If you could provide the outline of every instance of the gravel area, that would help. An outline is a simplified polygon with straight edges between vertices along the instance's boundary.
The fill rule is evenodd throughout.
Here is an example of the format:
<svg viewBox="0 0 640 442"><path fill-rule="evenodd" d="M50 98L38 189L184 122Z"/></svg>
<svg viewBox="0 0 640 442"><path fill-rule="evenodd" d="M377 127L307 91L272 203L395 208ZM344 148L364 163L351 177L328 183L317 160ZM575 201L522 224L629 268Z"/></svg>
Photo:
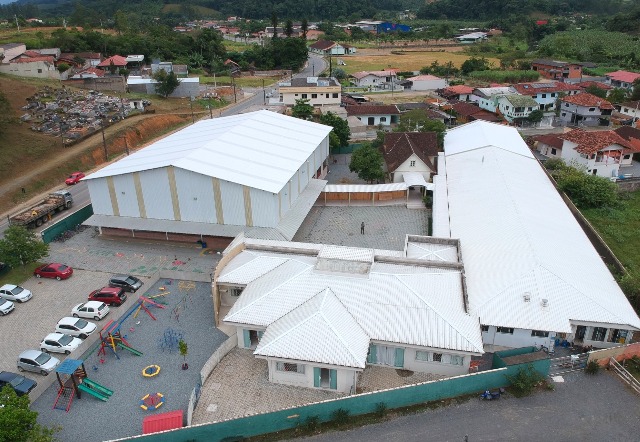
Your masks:
<svg viewBox="0 0 640 442"><path fill-rule="evenodd" d="M367 184L366 181L358 177L357 173L352 172L349 170L349 166L351 159L351 154L333 154L330 159L333 158L334 163L330 161L327 174L325 178L329 184Z"/></svg>
<svg viewBox="0 0 640 442"><path fill-rule="evenodd" d="M168 303L165 309L149 306L151 313L157 317L155 321L142 310L135 319L132 315L124 321L121 330L132 347L144 353L140 357L123 350L118 350L119 360L108 349L105 357L99 357L96 350L85 356L85 365L90 379L114 391L113 395L106 403L84 393L81 399L75 398L69 413L52 409L57 393L57 382L33 403L32 409L39 413L39 422L44 425L60 425L63 429L56 435L60 441L76 441L91 442L120 438L140 434L142 430L142 421L145 416L180 409L186 410L192 389L200 380L199 371L211 355L227 336L214 326L213 309L210 284L185 281L160 279L153 287L146 287L145 296L152 296L161 292L159 287L164 286L169 294L155 299ZM172 352L161 350L160 342L168 328L181 333L189 347L187 359L190 368L184 372L181 368L182 359L176 347ZM165 404L157 411L144 411L138 405L145 394L161 392L165 397ZM160 365L161 371L157 377L145 378L141 373L143 368L152 364ZM175 319L174 308L179 309L179 321Z"/></svg>

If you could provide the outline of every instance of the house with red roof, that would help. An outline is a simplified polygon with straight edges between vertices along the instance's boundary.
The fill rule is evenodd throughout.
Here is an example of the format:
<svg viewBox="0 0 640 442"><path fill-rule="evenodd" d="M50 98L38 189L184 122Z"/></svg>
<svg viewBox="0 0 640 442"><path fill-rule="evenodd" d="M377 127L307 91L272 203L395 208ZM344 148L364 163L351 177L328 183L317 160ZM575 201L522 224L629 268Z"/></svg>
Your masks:
<svg viewBox="0 0 640 442"><path fill-rule="evenodd" d="M127 58L119 55L115 55L108 58L99 63L96 67L97 67L105 71L111 70L111 66L115 67L117 74L118 69L122 68L126 68L127 64Z"/></svg>
<svg viewBox="0 0 640 442"><path fill-rule="evenodd" d="M403 90L402 86L395 84L397 80L397 69L387 69L389 70L375 71L362 71L354 73L350 75L350 81L357 87L367 87L370 89L384 89L391 90L392 84L395 90Z"/></svg>
<svg viewBox="0 0 640 442"><path fill-rule="evenodd" d="M633 89L633 84L636 80L640 79L640 73L619 70L619 71L612 72L605 75L606 83L612 86L627 89Z"/></svg>
<svg viewBox="0 0 640 442"><path fill-rule="evenodd" d="M582 65L575 63L545 59L537 59L532 61L531 65L533 70L538 72L542 77L553 80L572 79L578 79L582 77Z"/></svg>
<svg viewBox="0 0 640 442"><path fill-rule="evenodd" d="M68 74L68 71L62 74L58 71L55 65L55 61L53 56L47 56L40 55L36 56L12 59L10 63L0 64L0 72L22 77L38 78L61 79L65 79Z"/></svg>
<svg viewBox="0 0 640 442"><path fill-rule="evenodd" d="M433 75L419 75L413 77L407 78L407 81L411 82L411 90L418 91L423 91L443 89L447 86L447 80Z"/></svg>
<svg viewBox="0 0 640 442"><path fill-rule="evenodd" d="M350 45L337 43L333 41L325 40L318 40L309 47L310 52L316 53L324 56L335 55L347 55L352 54L356 52L356 48Z"/></svg>
<svg viewBox="0 0 640 442"><path fill-rule="evenodd" d="M520 83L512 85L518 94L528 96L534 99L538 104L540 110L547 111L551 111L555 109L556 102L560 96L574 95L580 92L581 88L577 85L556 81L551 82L542 82Z"/></svg>
<svg viewBox="0 0 640 442"><path fill-rule="evenodd" d="M480 120L498 123L504 122L504 119L500 116L494 113L484 109L481 109L478 105L467 102L452 102L450 105L450 109L455 113L458 123L465 123ZM444 105L442 109L447 110Z"/></svg>
<svg viewBox="0 0 640 442"><path fill-rule="evenodd" d="M634 123L640 119L640 100L635 100L637 101L632 101L621 104L619 112L624 115L633 118Z"/></svg>
<svg viewBox="0 0 640 442"><path fill-rule="evenodd" d="M430 182L432 175L437 173L436 167L438 152L439 152L437 134L434 132L395 132L385 134L384 141L381 150L386 164L389 177L392 182L404 182L404 173L420 173L426 182Z"/></svg>
<svg viewBox="0 0 640 442"><path fill-rule="evenodd" d="M347 115L351 117L353 116L368 126L388 126L399 123L400 112L395 105L356 105L354 106L346 106Z"/></svg>
<svg viewBox="0 0 640 442"><path fill-rule="evenodd" d="M561 106L559 119L565 124L581 126L608 126L614 107L609 101L591 94L584 92L579 94L566 96L561 99Z"/></svg>
<svg viewBox="0 0 640 442"><path fill-rule="evenodd" d="M464 85L456 85L454 86L450 86L443 89L439 93L439 95L446 99L450 100L467 101L471 101L470 97L473 93L474 88Z"/></svg>

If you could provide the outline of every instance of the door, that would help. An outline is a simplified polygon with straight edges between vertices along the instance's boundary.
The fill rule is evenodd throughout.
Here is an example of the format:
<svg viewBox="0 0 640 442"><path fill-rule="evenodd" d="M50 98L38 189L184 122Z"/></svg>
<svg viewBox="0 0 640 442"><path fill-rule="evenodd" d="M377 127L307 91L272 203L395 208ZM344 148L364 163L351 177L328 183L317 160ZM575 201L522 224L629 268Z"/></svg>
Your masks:
<svg viewBox="0 0 640 442"><path fill-rule="evenodd" d="M404 365L404 349L402 348L380 345L375 345L375 350L370 351L370 358L375 364L384 365L392 367L402 368Z"/></svg>
<svg viewBox="0 0 640 442"><path fill-rule="evenodd" d="M326 368L314 367L314 387L319 388L331 389L336 390L337 388L337 370L331 369Z"/></svg>
<svg viewBox="0 0 640 442"><path fill-rule="evenodd" d="M375 125L375 118L373 117L368 117L368 123L366 124L371 125Z"/></svg>
<svg viewBox="0 0 640 442"><path fill-rule="evenodd" d="M586 333L586 326L584 326L578 325L576 331L576 340L581 341L583 341Z"/></svg>

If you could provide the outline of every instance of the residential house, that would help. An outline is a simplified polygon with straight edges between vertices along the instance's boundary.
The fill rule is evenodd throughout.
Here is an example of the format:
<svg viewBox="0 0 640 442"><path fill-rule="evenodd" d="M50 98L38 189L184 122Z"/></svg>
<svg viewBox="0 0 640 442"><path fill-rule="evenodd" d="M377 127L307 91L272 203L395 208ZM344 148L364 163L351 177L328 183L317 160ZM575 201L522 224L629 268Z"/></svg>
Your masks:
<svg viewBox="0 0 640 442"><path fill-rule="evenodd" d="M346 108L348 116L354 116L364 123L369 126L389 126L393 124L398 124L400 113L395 105L354 105L352 106L347 106Z"/></svg>
<svg viewBox="0 0 640 442"><path fill-rule="evenodd" d="M522 83L511 85L520 95L528 96L534 99L538 104L538 109L545 111L554 111L557 102L561 96L574 95L581 91L581 87L577 84L572 84L556 81L552 82L544 82Z"/></svg>
<svg viewBox="0 0 640 442"><path fill-rule="evenodd" d="M91 67L96 67L102 61L102 57L101 53L81 52L76 53L62 53L57 61L61 62L63 61L71 65L75 65L78 67L83 67L79 65L87 65Z"/></svg>
<svg viewBox="0 0 640 442"><path fill-rule="evenodd" d="M100 68L106 72L110 72L114 68L117 75L119 68L126 68L127 64L127 61L125 57L119 55L115 55L108 58L99 63L96 67Z"/></svg>
<svg viewBox="0 0 640 442"><path fill-rule="evenodd" d="M172 98L188 98L200 96L200 88L199 77L192 77L190 78L178 78L179 86L168 96ZM127 88L130 92L134 92L146 94L156 94L156 86L159 82L153 78L144 78L140 76L135 76L131 75L126 78L127 82Z"/></svg>
<svg viewBox="0 0 640 442"><path fill-rule="evenodd" d="M319 40L324 34L324 32L316 29L312 30L313 29L309 29L307 32L306 37L307 40L312 41Z"/></svg>
<svg viewBox="0 0 640 442"><path fill-rule="evenodd" d="M352 54L356 52L356 48L350 45L337 43L332 41L324 40L319 40L311 45L310 45L309 49L311 52L319 54L324 56L335 55L348 55Z"/></svg>
<svg viewBox="0 0 640 442"><path fill-rule="evenodd" d="M456 115L458 123L466 123L478 120L493 122L500 122L504 121L502 117L483 109L476 105L468 102L452 102L449 106Z"/></svg>
<svg viewBox="0 0 640 442"><path fill-rule="evenodd" d="M104 77L105 73L103 70L93 67L89 67L83 69L77 70L71 79L94 78L99 78Z"/></svg>
<svg viewBox="0 0 640 442"><path fill-rule="evenodd" d="M55 65L54 57L50 56L36 56L38 57L22 58L19 57L14 59L9 63L0 65L0 72L22 77L58 79L66 79L67 71L62 76Z"/></svg>
<svg viewBox="0 0 640 442"><path fill-rule="evenodd" d="M634 127L628 126L622 126L615 129L615 132L624 139L625 139L630 146L632 151L632 153L628 159L627 154L623 155L621 162L621 175L628 175L624 170L624 166L630 166L634 164L633 161L634 157L638 157L640 153L640 129Z"/></svg>
<svg viewBox="0 0 640 442"><path fill-rule="evenodd" d="M450 100L467 101L471 101L471 96L473 93L474 88L464 85L456 85L454 86L450 86L445 88L439 92L439 95L444 98Z"/></svg>
<svg viewBox="0 0 640 442"><path fill-rule="evenodd" d="M634 146L615 131L587 131L580 129L575 129L569 132L557 136L564 141L561 152L562 159L568 164L575 164L585 167L587 173L607 178L620 176L620 166L631 165Z"/></svg>
<svg viewBox="0 0 640 442"><path fill-rule="evenodd" d="M477 317L467 309L465 287L459 246L456 240L407 235L403 252L316 244L236 238L224 252L214 276L214 301L217 313L222 310L223 323L237 328L238 346L267 361L269 381L293 386L333 390L347 393L356 391L359 373L373 365L393 370L402 369L448 376L467 374L471 356L481 355L484 351Z"/></svg>
<svg viewBox="0 0 640 442"><path fill-rule="evenodd" d="M497 98L501 96L515 94L517 93L514 88L506 86L495 86L497 87L475 88L471 97L470 101L476 102L480 108L487 110L490 112L496 112L498 108L498 103Z"/></svg>
<svg viewBox="0 0 640 442"><path fill-rule="evenodd" d="M333 105L340 105L341 101L341 85L335 78L308 77L304 78L294 78L289 81L278 83L278 96L277 100L272 100L271 102L281 103L292 107L298 99L308 99L310 104L314 106Z"/></svg>
<svg viewBox="0 0 640 442"><path fill-rule="evenodd" d="M426 182L430 182L432 175L437 173L436 166L437 157L439 152L437 134L434 132L394 132L385 134L384 141L381 150L385 161L387 173L391 182L405 182L404 174L409 173L417 173L421 175Z"/></svg>
<svg viewBox="0 0 640 442"><path fill-rule="evenodd" d="M454 38L460 43L469 44L480 42L486 40L488 36L488 34L484 32L474 32L462 35Z"/></svg>
<svg viewBox="0 0 640 442"><path fill-rule="evenodd" d="M633 118L634 122L640 120L640 100L636 100L638 101L634 101L623 103L620 107L619 112L624 115Z"/></svg>
<svg viewBox="0 0 640 442"><path fill-rule="evenodd" d="M411 90L418 91L424 91L442 89L447 86L447 80L441 78L436 76L430 75L421 75L412 77L405 79L411 83Z"/></svg>
<svg viewBox="0 0 640 442"><path fill-rule="evenodd" d="M505 119L511 123L519 123L527 119L531 112L538 109L538 103L532 98L526 95L512 94L511 95L497 96L497 111L502 114Z"/></svg>
<svg viewBox="0 0 640 442"><path fill-rule="evenodd" d="M562 151L564 140L560 138L558 134L546 134L542 135L538 135L531 138L537 151L543 155L552 158L562 158Z"/></svg>
<svg viewBox="0 0 640 442"><path fill-rule="evenodd" d="M51 56L55 59L53 60L56 61L60 58L61 54L61 52L60 48L45 48L41 49L36 49L32 50L43 56Z"/></svg>
<svg viewBox="0 0 640 442"><path fill-rule="evenodd" d="M394 84L397 82L397 70L393 69L388 70L378 71L363 71L354 73L350 75L351 82L357 87L367 87L370 89L386 89L390 90L393 86L395 90L400 90L400 86Z"/></svg>
<svg viewBox="0 0 640 442"><path fill-rule="evenodd" d="M544 59L536 59L531 62L532 70L536 71L544 78L555 80L570 79L578 79L582 77L582 65L577 63L573 63Z"/></svg>
<svg viewBox="0 0 640 442"><path fill-rule="evenodd" d="M9 44L0 45L0 63L8 63L12 60L18 57L26 51L26 44L22 43L7 43Z"/></svg>
<svg viewBox="0 0 640 442"><path fill-rule="evenodd" d="M572 95L561 98L560 120L566 124L589 126L608 126L610 118L614 109L613 105L606 100L591 94L584 92L576 95Z"/></svg>
<svg viewBox="0 0 640 442"><path fill-rule="evenodd" d="M640 79L640 73L619 70L614 72L608 73L605 75L606 83L612 86L626 89L631 90L635 81Z"/></svg>
<svg viewBox="0 0 640 442"><path fill-rule="evenodd" d="M374 34L378 34L400 32L410 32L411 28L410 26L384 21L366 20L356 21L355 26L359 27L366 32L370 32Z"/></svg>
<svg viewBox="0 0 640 442"><path fill-rule="evenodd" d="M540 165L515 128L477 121L448 130L444 143L444 155L440 153L433 197L433 236L459 238L471 310L479 316L485 346L519 347L541 344L553 350L556 339L599 348L615 347L631 341L634 333L640 330L640 319L608 268Z"/></svg>
<svg viewBox="0 0 640 442"><path fill-rule="evenodd" d="M589 80L587 81L583 81L575 83L574 84L582 90L580 91L585 91L588 89L586 88L595 87L604 91L608 94L613 88L612 86L608 85L605 83L598 81Z"/></svg>
<svg viewBox="0 0 640 442"><path fill-rule="evenodd" d="M326 184L321 178L326 175L331 127L263 110L234 116L201 120L104 167L86 178L94 213L87 223L117 235L192 242L205 237L208 244L224 248L239 233L245 231L270 238L291 240Z"/></svg>

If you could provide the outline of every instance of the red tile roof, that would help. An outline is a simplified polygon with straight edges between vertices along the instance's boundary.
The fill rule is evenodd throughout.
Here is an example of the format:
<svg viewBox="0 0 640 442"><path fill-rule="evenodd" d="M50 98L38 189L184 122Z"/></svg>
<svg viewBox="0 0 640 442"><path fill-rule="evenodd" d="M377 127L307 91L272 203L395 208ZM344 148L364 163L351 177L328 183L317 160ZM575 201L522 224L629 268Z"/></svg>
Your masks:
<svg viewBox="0 0 640 442"><path fill-rule="evenodd" d="M581 106L590 107L597 107L601 109L615 109L611 103L604 99L588 93L583 92L575 95L570 95L562 98L561 101Z"/></svg>
<svg viewBox="0 0 640 442"><path fill-rule="evenodd" d="M615 132L627 141L631 147L634 152L640 152L640 129L635 128L630 126L622 126L614 130Z"/></svg>
<svg viewBox="0 0 640 442"><path fill-rule="evenodd" d="M529 137L533 140L558 149L561 149L563 145L563 140L558 135L552 134L548 134L544 135L540 135Z"/></svg>
<svg viewBox="0 0 640 442"><path fill-rule="evenodd" d="M15 59L10 62L15 63L22 63L41 62L48 62L53 63L54 61L54 57L52 56L38 56L36 57Z"/></svg>
<svg viewBox="0 0 640 442"><path fill-rule="evenodd" d="M614 72L608 73L607 72L606 77L616 81L631 83L640 78L640 74L632 72L619 70Z"/></svg>
<svg viewBox="0 0 640 442"><path fill-rule="evenodd" d="M480 120L492 122L500 122L504 120L495 114L486 110L480 108L476 105L466 102L462 102L458 101L451 104L451 108L459 115L469 118L471 120Z"/></svg>
<svg viewBox="0 0 640 442"><path fill-rule="evenodd" d="M389 133L385 134L382 150L389 172L393 172L405 161L414 153L435 173L436 169L430 157L437 157L439 151L438 146L437 134L434 132L400 132L398 133Z"/></svg>
<svg viewBox="0 0 640 442"><path fill-rule="evenodd" d="M104 60L99 64L96 66L100 67L104 67L108 68L111 64L112 60L115 67L116 66L126 66L127 64L126 58L119 55L115 55L113 56L108 58Z"/></svg>
<svg viewBox="0 0 640 442"><path fill-rule="evenodd" d="M454 85L456 86L451 86L444 89L443 92L453 95L468 94L472 94L473 90L473 88L469 86L463 85Z"/></svg>
<svg viewBox="0 0 640 442"><path fill-rule="evenodd" d="M42 55L38 52L31 50L27 50L21 55L24 55L28 57L38 57Z"/></svg>
<svg viewBox="0 0 640 442"><path fill-rule="evenodd" d="M557 136L560 138L577 144L576 151L585 154L593 154L613 144L617 144L625 148L633 149L632 145L615 131L587 131L580 129L575 129L567 133L559 135Z"/></svg>
<svg viewBox="0 0 640 442"><path fill-rule="evenodd" d="M532 83L522 83L511 85L519 94L532 96L541 93L567 92L568 91L578 91L581 89L576 85L560 82L550 82L548 83L538 82Z"/></svg>
<svg viewBox="0 0 640 442"><path fill-rule="evenodd" d="M310 44L310 48L316 49L319 50L327 50L335 46L336 44L335 42L326 40L318 40L318 41L311 45Z"/></svg>
<svg viewBox="0 0 640 442"><path fill-rule="evenodd" d="M399 115L400 113L395 105L359 105L355 106L346 106L346 111L349 116L368 115Z"/></svg>
<svg viewBox="0 0 640 442"><path fill-rule="evenodd" d="M88 68L83 70L77 73L80 74L93 74L99 77L101 77L105 75L105 73L103 70L95 68L96 67L90 67Z"/></svg>
<svg viewBox="0 0 640 442"><path fill-rule="evenodd" d="M582 89L585 89L591 86L595 86L601 89L606 90L610 90L614 88L604 83L595 81L583 81L585 82L577 83L576 86Z"/></svg>

